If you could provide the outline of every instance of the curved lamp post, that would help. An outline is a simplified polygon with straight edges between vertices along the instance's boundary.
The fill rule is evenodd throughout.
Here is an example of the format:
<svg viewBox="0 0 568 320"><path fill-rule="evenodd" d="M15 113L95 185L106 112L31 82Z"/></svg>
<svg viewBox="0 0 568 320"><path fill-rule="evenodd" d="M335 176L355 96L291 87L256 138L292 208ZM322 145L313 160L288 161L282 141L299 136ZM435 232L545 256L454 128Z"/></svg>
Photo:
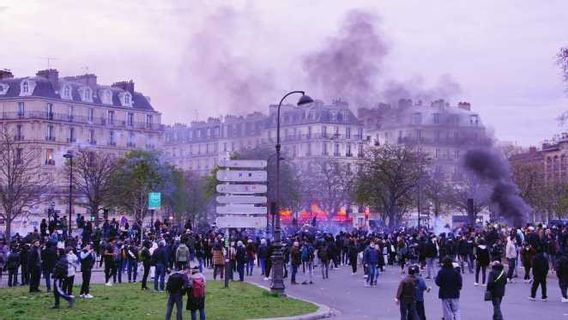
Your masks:
<svg viewBox="0 0 568 320"><path fill-rule="evenodd" d="M276 151L276 219L274 229L274 237L273 246L274 248L272 256L273 272L271 287L272 292L280 294L284 294L285 286L283 280L283 255L281 249L282 245L281 232L281 221L279 213L280 205L280 163L281 159L280 155L281 151L280 136L280 121L281 107L284 100L289 96L293 94L301 94L301 96L297 103L298 107L312 103L313 99L307 95L306 95L304 91L292 91L283 96L278 106L277 113Z"/></svg>

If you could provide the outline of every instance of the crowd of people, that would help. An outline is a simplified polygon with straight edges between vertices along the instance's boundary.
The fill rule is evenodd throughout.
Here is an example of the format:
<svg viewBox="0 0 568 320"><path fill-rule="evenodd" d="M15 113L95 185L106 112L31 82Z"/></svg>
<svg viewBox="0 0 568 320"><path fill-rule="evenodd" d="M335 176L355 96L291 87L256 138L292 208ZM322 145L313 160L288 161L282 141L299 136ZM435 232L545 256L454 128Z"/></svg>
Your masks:
<svg viewBox="0 0 568 320"><path fill-rule="evenodd" d="M402 228L388 232L360 230L332 233L308 225L287 230L282 246L285 267L284 274L291 285L309 285L314 283L314 272L321 273L322 282L330 278L330 269L349 266L353 275L360 274L364 277L364 285L371 287L380 285L380 275L388 265L398 267L403 278L396 293L396 301L400 306L402 319L425 319L424 292L431 289L427 284L430 280L438 286L445 319L460 319L459 295L462 285L462 274L468 272L474 275L476 285L486 286L486 300L491 301L494 308L494 319L502 319L500 308L507 283L522 280L532 283L529 298L534 301L539 288L541 293L540 300L547 301L547 281L550 270L556 274L563 302L568 302L568 228L563 226L528 225L523 228L510 228L491 224L483 228L461 228L451 232L435 234L425 228ZM101 227L94 227L91 222L83 222L80 231L70 236L42 221L40 228L22 237L18 234L0 243L0 271L6 270L8 274L7 286L28 285L30 293L39 292L40 278L44 277L46 290L54 293L54 308L58 308L60 296L68 301L70 306L74 304L73 287L76 273L80 271L82 280L79 298L93 299L89 289L92 269L97 266L104 269L105 285L110 286L124 282L140 282L140 289L148 291L148 281L153 274L153 290L157 292L169 291L167 314L171 315L173 305L181 313L181 296L194 287L192 279L203 278L203 269L212 269L213 281L228 276L231 280L240 281L254 274L256 267L265 280L270 280L274 247L269 239L252 230L222 232L213 228L200 231L193 230L190 222L183 226L155 221L153 228L141 229L139 225L113 219L103 223ZM204 296L200 303L188 303L194 319L199 310L201 319L205 319ZM182 279L176 284L170 284L177 278Z"/></svg>

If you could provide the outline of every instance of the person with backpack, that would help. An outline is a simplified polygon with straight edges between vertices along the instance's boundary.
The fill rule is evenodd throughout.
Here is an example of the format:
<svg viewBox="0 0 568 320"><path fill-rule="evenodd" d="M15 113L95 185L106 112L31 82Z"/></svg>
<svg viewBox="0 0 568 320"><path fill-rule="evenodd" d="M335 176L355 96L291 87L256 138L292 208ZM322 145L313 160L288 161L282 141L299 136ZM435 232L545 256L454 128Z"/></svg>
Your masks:
<svg viewBox="0 0 568 320"><path fill-rule="evenodd" d="M141 290L148 290L147 283L147 281L150 270L152 263L152 257L150 253L150 249L151 245L150 241L146 240L140 252L140 259L142 263L143 269L143 273L141 286Z"/></svg>
<svg viewBox="0 0 568 320"><path fill-rule="evenodd" d="M212 252L214 269L213 274L214 280L218 279L217 278L217 275L220 275L221 280L222 279L224 278L225 254L225 250L222 245L221 241L217 240L216 241L213 246Z"/></svg>
<svg viewBox="0 0 568 320"><path fill-rule="evenodd" d="M329 267L330 261L329 254L330 254L328 245L326 241L324 241L318 250L317 254L320 261L320 266L322 275L322 279L328 279L329 273Z"/></svg>
<svg viewBox="0 0 568 320"><path fill-rule="evenodd" d="M561 303L568 303L568 251L564 251L557 261L556 271L559 282L559 286L561 293L562 298L561 299Z"/></svg>
<svg viewBox="0 0 568 320"><path fill-rule="evenodd" d="M313 269L314 253L314 249L311 243L307 239L302 247L301 254L301 258L305 274L305 280L301 284L313 284Z"/></svg>
<svg viewBox="0 0 568 320"><path fill-rule="evenodd" d="M442 261L442 267L439 271L435 279L436 286L439 286L439 294L438 296L442 301L444 319L450 320L455 319L461 319L459 304L460 292L462 288L462 277L460 273L453 265L452 258L445 256Z"/></svg>
<svg viewBox="0 0 568 320"><path fill-rule="evenodd" d="M188 300L186 305L186 309L190 311L192 320L197 320L197 312L199 310L200 320L206 320L205 306L206 286L206 281L204 275L200 272L198 267L191 268L191 275L189 278L189 287Z"/></svg>
<svg viewBox="0 0 568 320"><path fill-rule="evenodd" d="M415 320L417 319L416 302L416 281L415 274L417 274L419 270L419 267L415 265L411 265L408 269L408 273L406 277L401 281L398 287L395 299L395 303L400 305L400 309L401 319Z"/></svg>
<svg viewBox="0 0 568 320"><path fill-rule="evenodd" d="M8 286L10 287L19 285L18 284L17 276L19 265L20 267L20 257L18 249L16 245L12 245L12 247L7 259L6 266L6 267L8 271Z"/></svg>
<svg viewBox="0 0 568 320"><path fill-rule="evenodd" d="M166 292L169 294L167 303L165 319L170 320L173 311L174 303L176 307L176 320L182 320L183 318L182 312L183 306L183 296L186 292L188 288L189 284L189 280L187 274L189 269L186 264L183 269L177 272L172 273L168 278L166 286Z"/></svg>
<svg viewBox="0 0 568 320"><path fill-rule="evenodd" d="M190 251L186 244L182 242L177 248L175 252L175 256L176 268L178 270L184 270L186 265L187 265L190 257Z"/></svg>
<svg viewBox="0 0 568 320"><path fill-rule="evenodd" d="M246 274L248 276L252 276L256 258L256 249L252 239L247 240L246 253L247 257Z"/></svg>
<svg viewBox="0 0 568 320"><path fill-rule="evenodd" d="M476 287L479 283L479 277L480 269L482 272L482 284L485 285L486 277L486 273L487 267L490 262L489 249L487 248L485 240L481 239L477 245L475 255L476 263L475 280L474 284Z"/></svg>
<svg viewBox="0 0 568 320"><path fill-rule="evenodd" d="M82 282L80 292L80 297L89 299L94 297L89 293L90 289L90 283L92 271L93 265L94 267L96 257L93 249L91 245L87 244L79 254L80 258L80 262L82 277Z"/></svg>
<svg viewBox="0 0 568 320"><path fill-rule="evenodd" d="M72 307L75 301L74 296L68 294L64 291L62 287L63 283L67 277L68 273L68 263L67 256L64 249L58 249L58 259L55 265L53 272L53 280L54 304L52 309L58 309L60 305L60 296L69 303L69 307Z"/></svg>
<svg viewBox="0 0 568 320"><path fill-rule="evenodd" d="M503 320L503 316L501 310L501 303L503 298L505 294L505 287L507 283L507 275L505 275L504 268L500 261L497 260L492 263L492 269L489 274L487 283L487 287L486 291L489 292L491 299L493 307L493 320Z"/></svg>

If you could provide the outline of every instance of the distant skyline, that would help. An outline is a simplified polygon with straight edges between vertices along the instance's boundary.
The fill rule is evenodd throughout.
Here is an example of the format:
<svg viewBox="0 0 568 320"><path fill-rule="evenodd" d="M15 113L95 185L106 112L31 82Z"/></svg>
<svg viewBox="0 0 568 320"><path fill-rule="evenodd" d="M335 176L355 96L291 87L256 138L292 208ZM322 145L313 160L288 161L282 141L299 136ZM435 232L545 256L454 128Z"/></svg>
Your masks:
<svg viewBox="0 0 568 320"><path fill-rule="evenodd" d="M0 0L1 68L9 68L17 77L34 75L36 71L47 67L47 57L51 57L50 66L59 70L61 75L95 73L101 83L133 79L137 90L152 98L152 105L163 114L163 123L184 122L232 113L240 114L255 111L267 112L269 104L276 103L287 90L304 89L314 97L329 102L336 97L316 84L306 71L306 58L333 47L334 40L341 39L349 13L355 11L366 14L384 48L362 57L369 63L380 62L371 82L377 94L392 82L409 83L426 91L447 79L456 84L449 97L450 102L468 101L499 140L526 146L535 145L568 129L555 119L568 108L568 94L554 57L560 48L568 45L568 2L564 0L534 1L457 0L338 1L329 0L313 1L248 1L102 0L89 2L66 0Z"/></svg>

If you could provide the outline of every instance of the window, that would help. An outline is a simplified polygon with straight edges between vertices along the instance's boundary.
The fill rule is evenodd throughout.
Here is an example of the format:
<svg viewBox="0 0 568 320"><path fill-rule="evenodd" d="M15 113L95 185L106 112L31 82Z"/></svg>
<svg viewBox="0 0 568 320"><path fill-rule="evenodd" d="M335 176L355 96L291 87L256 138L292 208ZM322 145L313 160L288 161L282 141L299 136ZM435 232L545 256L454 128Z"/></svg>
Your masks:
<svg viewBox="0 0 568 320"><path fill-rule="evenodd" d="M422 114L420 113L414 113L414 119L413 117L414 122L412 122L416 125L418 125L422 123Z"/></svg>
<svg viewBox="0 0 568 320"><path fill-rule="evenodd" d="M90 129L89 132L89 144L94 145L96 145L95 135L95 131L94 129Z"/></svg>
<svg viewBox="0 0 568 320"><path fill-rule="evenodd" d="M335 132L334 134L337 139L340 135L339 130L339 126L335 126Z"/></svg>
<svg viewBox="0 0 568 320"><path fill-rule="evenodd" d="M82 101L89 102L93 101L91 95L92 97L91 89L87 87L84 87L82 91Z"/></svg>
<svg viewBox="0 0 568 320"><path fill-rule="evenodd" d="M347 157L351 157L352 155L351 147L351 143L347 143L347 147L346 154Z"/></svg>
<svg viewBox="0 0 568 320"><path fill-rule="evenodd" d="M22 159L23 153L23 148L16 148L16 162L17 164L21 164L23 163Z"/></svg>
<svg viewBox="0 0 568 320"><path fill-rule="evenodd" d="M22 85L22 91L24 94L28 94L29 92L29 85L28 81L24 81Z"/></svg>
<svg viewBox="0 0 568 320"><path fill-rule="evenodd" d="M53 151L53 149L46 149L46 155L45 164L48 165L55 165L55 162L53 156L54 156Z"/></svg>
<svg viewBox="0 0 568 320"><path fill-rule="evenodd" d="M351 137L351 127L346 127L346 139L350 139Z"/></svg>
<svg viewBox="0 0 568 320"><path fill-rule="evenodd" d="M46 140L49 141L55 141L54 130L54 129L53 125L48 125L47 127Z"/></svg>
<svg viewBox="0 0 568 320"><path fill-rule="evenodd" d="M440 122L440 114L438 113L434 113L433 116L433 120L434 124L439 124Z"/></svg>
<svg viewBox="0 0 568 320"><path fill-rule="evenodd" d="M328 155L328 147L327 142L323 142L322 147L322 155Z"/></svg>
<svg viewBox="0 0 568 320"><path fill-rule="evenodd" d="M16 141L20 141L24 139L22 131L23 127L21 124L18 124L16 128L16 134L15 139Z"/></svg>
<svg viewBox="0 0 568 320"><path fill-rule="evenodd" d="M17 113L18 117L23 117L25 113L25 111L24 102L18 102L17 107Z"/></svg>
<svg viewBox="0 0 568 320"><path fill-rule="evenodd" d="M69 133L68 142L72 142L70 143L76 142L75 135L75 131L74 127L70 127L69 129Z"/></svg>
<svg viewBox="0 0 568 320"><path fill-rule="evenodd" d="M112 93L109 89L105 89L102 91L101 98L103 104L112 105Z"/></svg>
<svg viewBox="0 0 568 320"><path fill-rule="evenodd" d="M114 146L116 146L115 136L115 132L112 130L110 130L109 133L109 145Z"/></svg>
<svg viewBox="0 0 568 320"><path fill-rule="evenodd" d="M68 117L69 121L72 121L73 119L73 110L74 112L73 108L74 110L73 106L69 106L68 111Z"/></svg>
<svg viewBox="0 0 568 320"><path fill-rule="evenodd" d="M46 109L47 119L52 120L53 118L54 111L53 104L51 103L47 103L46 105Z"/></svg>
<svg viewBox="0 0 568 320"><path fill-rule="evenodd" d="M67 85L64 86L63 97L65 99L71 99L71 86Z"/></svg>
<svg viewBox="0 0 568 320"><path fill-rule="evenodd" d="M311 142L308 142L307 145L306 155L309 156L313 155L312 154L312 149L311 151L312 147Z"/></svg>
<svg viewBox="0 0 568 320"><path fill-rule="evenodd" d="M326 126L322 126L322 137L325 137L323 138L327 137L327 128Z"/></svg>
<svg viewBox="0 0 568 320"><path fill-rule="evenodd" d="M131 127L133 126L134 118L134 114L132 113L128 113L127 116L127 125Z"/></svg>
<svg viewBox="0 0 568 320"><path fill-rule="evenodd" d="M312 133L312 127L310 126L308 127L307 138L310 139L311 139Z"/></svg>
<svg viewBox="0 0 568 320"><path fill-rule="evenodd" d="M362 158L364 155L363 144L359 144L358 147L358 157Z"/></svg>
<svg viewBox="0 0 568 320"><path fill-rule="evenodd" d="M128 137L127 146L130 147L135 147L134 138L134 132L129 132Z"/></svg>
<svg viewBox="0 0 568 320"><path fill-rule="evenodd" d="M128 93L124 95L124 100L125 106L130 106L131 104L131 97L129 93Z"/></svg>
<svg viewBox="0 0 568 320"><path fill-rule="evenodd" d="M107 116L108 124L113 125L114 125L114 115L115 115L114 111L108 111L108 112Z"/></svg>
<svg viewBox="0 0 568 320"><path fill-rule="evenodd" d="M340 156L339 147L339 143L335 143L334 148L334 156Z"/></svg>
<svg viewBox="0 0 568 320"><path fill-rule="evenodd" d="M362 140L363 138L363 128L358 128L358 133L357 138L358 140Z"/></svg>
<svg viewBox="0 0 568 320"><path fill-rule="evenodd" d="M473 126L478 126L479 120L477 115L471 115L470 118L470 124Z"/></svg>
<svg viewBox="0 0 568 320"><path fill-rule="evenodd" d="M151 115L146 115L146 126L147 128L151 128L153 123L153 116Z"/></svg>

